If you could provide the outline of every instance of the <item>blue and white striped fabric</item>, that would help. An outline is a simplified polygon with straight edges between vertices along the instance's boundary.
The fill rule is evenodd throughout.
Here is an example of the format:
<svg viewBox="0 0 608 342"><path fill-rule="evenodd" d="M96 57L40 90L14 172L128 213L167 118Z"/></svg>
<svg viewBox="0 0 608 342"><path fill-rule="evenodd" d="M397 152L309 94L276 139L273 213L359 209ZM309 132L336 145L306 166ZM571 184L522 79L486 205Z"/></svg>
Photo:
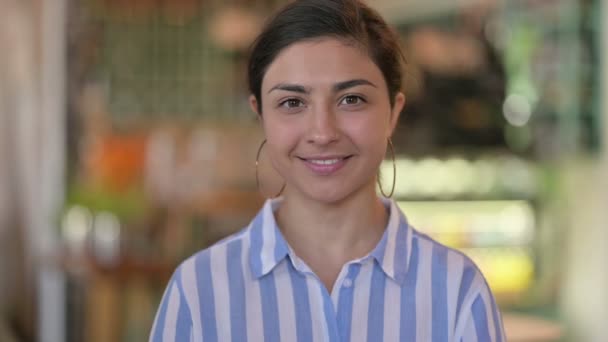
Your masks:
<svg viewBox="0 0 608 342"><path fill-rule="evenodd" d="M484 341L505 341L499 312L485 279L470 259L458 252L441 245L410 227L394 201L384 200L390 211L389 223L381 241L369 255L344 265L330 294L304 262L293 253L277 227L273 213L280 204L279 200L269 200L246 229L190 257L178 267L166 289L151 332L150 341L292 341L297 342L320 341L422 341Z"/></svg>

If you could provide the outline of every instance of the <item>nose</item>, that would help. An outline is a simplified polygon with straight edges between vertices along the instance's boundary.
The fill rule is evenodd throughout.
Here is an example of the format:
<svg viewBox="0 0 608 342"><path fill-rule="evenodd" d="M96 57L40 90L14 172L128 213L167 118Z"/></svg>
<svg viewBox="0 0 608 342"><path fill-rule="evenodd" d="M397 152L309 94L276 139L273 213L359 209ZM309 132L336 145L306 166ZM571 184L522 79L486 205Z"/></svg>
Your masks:
<svg viewBox="0 0 608 342"><path fill-rule="evenodd" d="M313 110L310 119L308 142L319 145L327 145L339 139L339 131L335 114L330 108L318 108L320 109Z"/></svg>

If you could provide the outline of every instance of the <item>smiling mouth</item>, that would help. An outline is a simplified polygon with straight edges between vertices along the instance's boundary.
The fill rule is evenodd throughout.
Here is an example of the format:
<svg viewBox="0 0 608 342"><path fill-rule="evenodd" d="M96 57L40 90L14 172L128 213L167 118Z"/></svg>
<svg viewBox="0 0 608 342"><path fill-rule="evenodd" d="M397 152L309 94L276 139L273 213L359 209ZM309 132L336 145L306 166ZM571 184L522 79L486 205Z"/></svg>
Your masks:
<svg viewBox="0 0 608 342"><path fill-rule="evenodd" d="M319 157L307 158L297 157L303 161L307 168L315 174L321 176L328 176L333 174L337 172L346 165L348 159L349 159L354 155L347 155L349 156L339 157L332 156L330 157Z"/></svg>
<svg viewBox="0 0 608 342"><path fill-rule="evenodd" d="M324 158L309 158L297 157L300 159L304 161L312 164L325 166L326 165L333 165L345 160L346 160L352 157L352 155L349 155L344 157Z"/></svg>

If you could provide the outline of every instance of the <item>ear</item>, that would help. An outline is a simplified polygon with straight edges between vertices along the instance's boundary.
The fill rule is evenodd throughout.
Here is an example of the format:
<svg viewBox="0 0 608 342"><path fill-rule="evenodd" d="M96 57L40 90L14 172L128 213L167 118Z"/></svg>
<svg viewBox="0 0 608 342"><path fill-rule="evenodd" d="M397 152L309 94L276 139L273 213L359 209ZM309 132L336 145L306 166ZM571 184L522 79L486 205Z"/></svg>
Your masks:
<svg viewBox="0 0 608 342"><path fill-rule="evenodd" d="M402 92L399 92L395 95L394 104L391 110L390 123L389 121L390 127L390 132L389 136L391 136L393 133L395 129L398 122L398 120L403 109L406 101L405 96Z"/></svg>
<svg viewBox="0 0 608 342"><path fill-rule="evenodd" d="M258 101L255 95L251 94L249 97L249 104L252 111L257 114L258 119L261 120L262 120L262 116L260 111L258 108Z"/></svg>

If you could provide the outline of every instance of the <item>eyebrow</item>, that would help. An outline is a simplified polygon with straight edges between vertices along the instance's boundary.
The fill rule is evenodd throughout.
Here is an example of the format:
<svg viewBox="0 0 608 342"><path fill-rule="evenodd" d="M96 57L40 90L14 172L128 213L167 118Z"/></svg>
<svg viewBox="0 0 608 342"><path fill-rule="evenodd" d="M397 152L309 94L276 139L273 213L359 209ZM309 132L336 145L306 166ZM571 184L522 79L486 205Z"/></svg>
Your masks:
<svg viewBox="0 0 608 342"><path fill-rule="evenodd" d="M344 90L357 86L364 85L368 85L377 88L377 86L371 82L365 79L354 79L352 80L336 83L333 88L335 92L343 91Z"/></svg>
<svg viewBox="0 0 608 342"><path fill-rule="evenodd" d="M365 79L355 79L336 83L333 87L333 91L336 92L342 91L356 86L365 85L371 86L377 89L377 86L371 82ZM312 91L309 87L305 87L301 85L295 84L291 84L279 83L270 89L268 92L269 93L275 90L281 90L299 93L308 94Z"/></svg>
<svg viewBox="0 0 608 342"><path fill-rule="evenodd" d="M302 85L292 84L279 83L270 89L268 92L269 93L275 90L283 90L293 92L301 93L305 94L309 94L311 90L310 89L303 86Z"/></svg>

